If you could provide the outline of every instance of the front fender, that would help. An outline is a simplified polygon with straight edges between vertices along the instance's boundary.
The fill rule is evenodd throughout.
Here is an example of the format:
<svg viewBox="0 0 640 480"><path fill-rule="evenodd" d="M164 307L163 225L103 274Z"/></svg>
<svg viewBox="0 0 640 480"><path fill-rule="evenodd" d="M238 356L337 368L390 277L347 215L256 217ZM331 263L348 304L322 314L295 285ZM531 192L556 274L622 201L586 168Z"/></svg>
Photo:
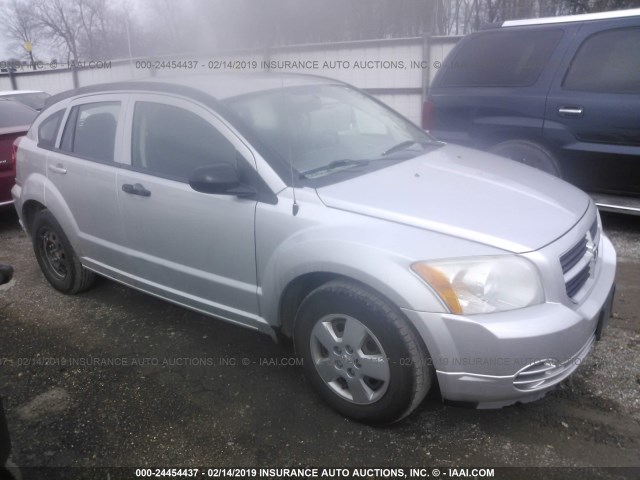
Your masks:
<svg viewBox="0 0 640 480"><path fill-rule="evenodd" d="M280 326L279 311L280 299L287 286L301 276L312 273L329 273L353 279L374 289L398 307L431 312L445 312L442 303L410 268L412 259L359 242L346 240L319 238L302 242L295 236L282 243L269 260L263 272L260 289L261 311L265 319L273 326Z"/></svg>
<svg viewBox="0 0 640 480"><path fill-rule="evenodd" d="M377 291L399 308L422 312L440 313L448 311L438 295L411 269L411 264L418 261L465 256L471 251L476 255L493 255L505 252L497 248L442 233L326 206L312 189L296 190L299 211L294 215L292 211L293 196L291 190L280 192L278 205L259 204L256 213L256 253L260 314L271 326L280 327L280 301L287 287L300 276L315 273L328 273L353 279Z"/></svg>
<svg viewBox="0 0 640 480"><path fill-rule="evenodd" d="M256 252L259 300L261 316L272 326L280 326L280 301L287 286L301 276L313 273L328 273L350 278L369 286L400 308L429 312L442 312L446 310L440 299L410 268L414 261L454 257L470 250L470 241L427 230L324 206L312 189L295 190L300 207L297 215L292 215L290 191L281 192L278 205L259 204L256 213ZM474 242L473 249L478 254L495 254L501 250Z"/></svg>

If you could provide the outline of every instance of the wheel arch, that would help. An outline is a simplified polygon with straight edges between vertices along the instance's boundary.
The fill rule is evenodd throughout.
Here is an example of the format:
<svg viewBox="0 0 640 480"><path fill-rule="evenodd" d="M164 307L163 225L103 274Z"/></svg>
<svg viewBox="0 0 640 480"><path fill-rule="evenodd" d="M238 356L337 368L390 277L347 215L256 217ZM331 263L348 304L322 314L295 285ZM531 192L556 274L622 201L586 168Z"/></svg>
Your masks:
<svg viewBox="0 0 640 480"><path fill-rule="evenodd" d="M564 178L564 171L561 157L556 149L551 146L540 137L520 135L510 137L502 138L497 141L492 141L485 149L492 154L496 148L508 144L519 145L526 148L534 148L539 150L544 154L549 157L550 161L558 173L559 178Z"/></svg>
<svg viewBox="0 0 640 480"><path fill-rule="evenodd" d="M477 148L487 150L500 143L513 140L522 140L540 143L544 143L543 132L543 120L536 118L522 118L518 116L506 116L502 117L484 116L473 120L472 121L469 134Z"/></svg>
<svg viewBox="0 0 640 480"><path fill-rule="evenodd" d="M279 314L280 324L277 328L278 333L282 336L288 339L292 339L297 312L301 304L310 293L317 288L329 282L336 280L341 280L351 283L371 292L393 308L407 323L426 352L430 351L426 343L419 330L410 318L405 315L401 308L385 294L370 285L350 276L332 272L318 271L300 275L291 280L284 289L280 297L278 313Z"/></svg>
<svg viewBox="0 0 640 480"><path fill-rule="evenodd" d="M77 255L81 257L83 253L79 239L79 227L69 205L63 195L52 182L47 182L45 186L45 196L46 200L45 207L48 209L59 224Z"/></svg>
<svg viewBox="0 0 640 480"><path fill-rule="evenodd" d="M22 213L23 225L26 231L30 235L32 235L32 228L33 222L38 212L47 208L44 204L39 201L34 199L30 199L25 202L22 208Z"/></svg>
<svg viewBox="0 0 640 480"><path fill-rule="evenodd" d="M278 318L280 319L279 332L287 338L292 338L295 319L298 309L303 300L314 290L320 286L330 281L337 279L351 279L335 273L318 271L319 272L311 272L297 276L288 283L281 294L278 306Z"/></svg>

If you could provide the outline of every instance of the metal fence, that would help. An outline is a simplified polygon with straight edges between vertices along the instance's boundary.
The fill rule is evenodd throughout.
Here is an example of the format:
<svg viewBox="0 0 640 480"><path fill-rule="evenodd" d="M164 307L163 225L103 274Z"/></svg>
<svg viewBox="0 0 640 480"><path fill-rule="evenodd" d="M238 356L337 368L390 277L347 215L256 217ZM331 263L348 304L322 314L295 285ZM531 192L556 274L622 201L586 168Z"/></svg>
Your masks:
<svg viewBox="0 0 640 480"><path fill-rule="evenodd" d="M191 69L202 73L215 70L285 71L321 75L345 81L369 92L416 123L420 124L421 106L429 85L439 66L460 37L419 37L331 43L298 45L256 50L243 50L223 52L212 56L178 55L154 58L140 58L86 62L63 68L44 68L30 71L28 66L20 67L12 73L0 73L0 90L41 90L52 94L86 85L156 76L186 74L185 62L196 62L197 66ZM182 68L174 68L181 63Z"/></svg>

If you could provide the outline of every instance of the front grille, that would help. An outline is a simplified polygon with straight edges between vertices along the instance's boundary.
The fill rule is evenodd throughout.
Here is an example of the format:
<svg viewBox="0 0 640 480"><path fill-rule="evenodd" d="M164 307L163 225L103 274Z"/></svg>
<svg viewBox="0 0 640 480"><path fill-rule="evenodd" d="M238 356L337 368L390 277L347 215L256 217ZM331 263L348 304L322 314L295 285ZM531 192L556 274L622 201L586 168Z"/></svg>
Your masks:
<svg viewBox="0 0 640 480"><path fill-rule="evenodd" d="M577 244L564 254L560 257L560 261L562 268L563 273L566 273L574 267L584 256L587 252L587 246L588 240L586 236L577 243Z"/></svg>
<svg viewBox="0 0 640 480"><path fill-rule="evenodd" d="M572 298L577 294L584 285L589 278L591 269L589 264L588 264L580 270L575 276L565 283L567 295Z"/></svg>
<svg viewBox="0 0 640 480"><path fill-rule="evenodd" d="M566 252L560 256L560 263L564 277L566 292L569 297L573 299L577 296L590 277L592 272L593 261L597 256L597 246L599 242L599 235L597 218L596 218L583 238Z"/></svg>

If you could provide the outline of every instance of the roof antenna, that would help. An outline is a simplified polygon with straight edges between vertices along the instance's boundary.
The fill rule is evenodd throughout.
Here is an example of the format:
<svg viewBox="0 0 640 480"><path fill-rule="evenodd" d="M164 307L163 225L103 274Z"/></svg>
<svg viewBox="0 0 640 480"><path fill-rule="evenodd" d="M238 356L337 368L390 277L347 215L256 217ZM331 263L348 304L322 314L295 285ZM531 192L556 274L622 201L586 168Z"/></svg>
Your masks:
<svg viewBox="0 0 640 480"><path fill-rule="evenodd" d="M297 204L295 188L295 180L292 162L291 135L291 122L289 116L288 106L286 100L284 96L284 79L281 74L282 101L285 108L285 117L287 124L286 128L287 134L288 160L290 171L293 199L292 212L293 216L297 216L299 209L299 205Z"/></svg>

